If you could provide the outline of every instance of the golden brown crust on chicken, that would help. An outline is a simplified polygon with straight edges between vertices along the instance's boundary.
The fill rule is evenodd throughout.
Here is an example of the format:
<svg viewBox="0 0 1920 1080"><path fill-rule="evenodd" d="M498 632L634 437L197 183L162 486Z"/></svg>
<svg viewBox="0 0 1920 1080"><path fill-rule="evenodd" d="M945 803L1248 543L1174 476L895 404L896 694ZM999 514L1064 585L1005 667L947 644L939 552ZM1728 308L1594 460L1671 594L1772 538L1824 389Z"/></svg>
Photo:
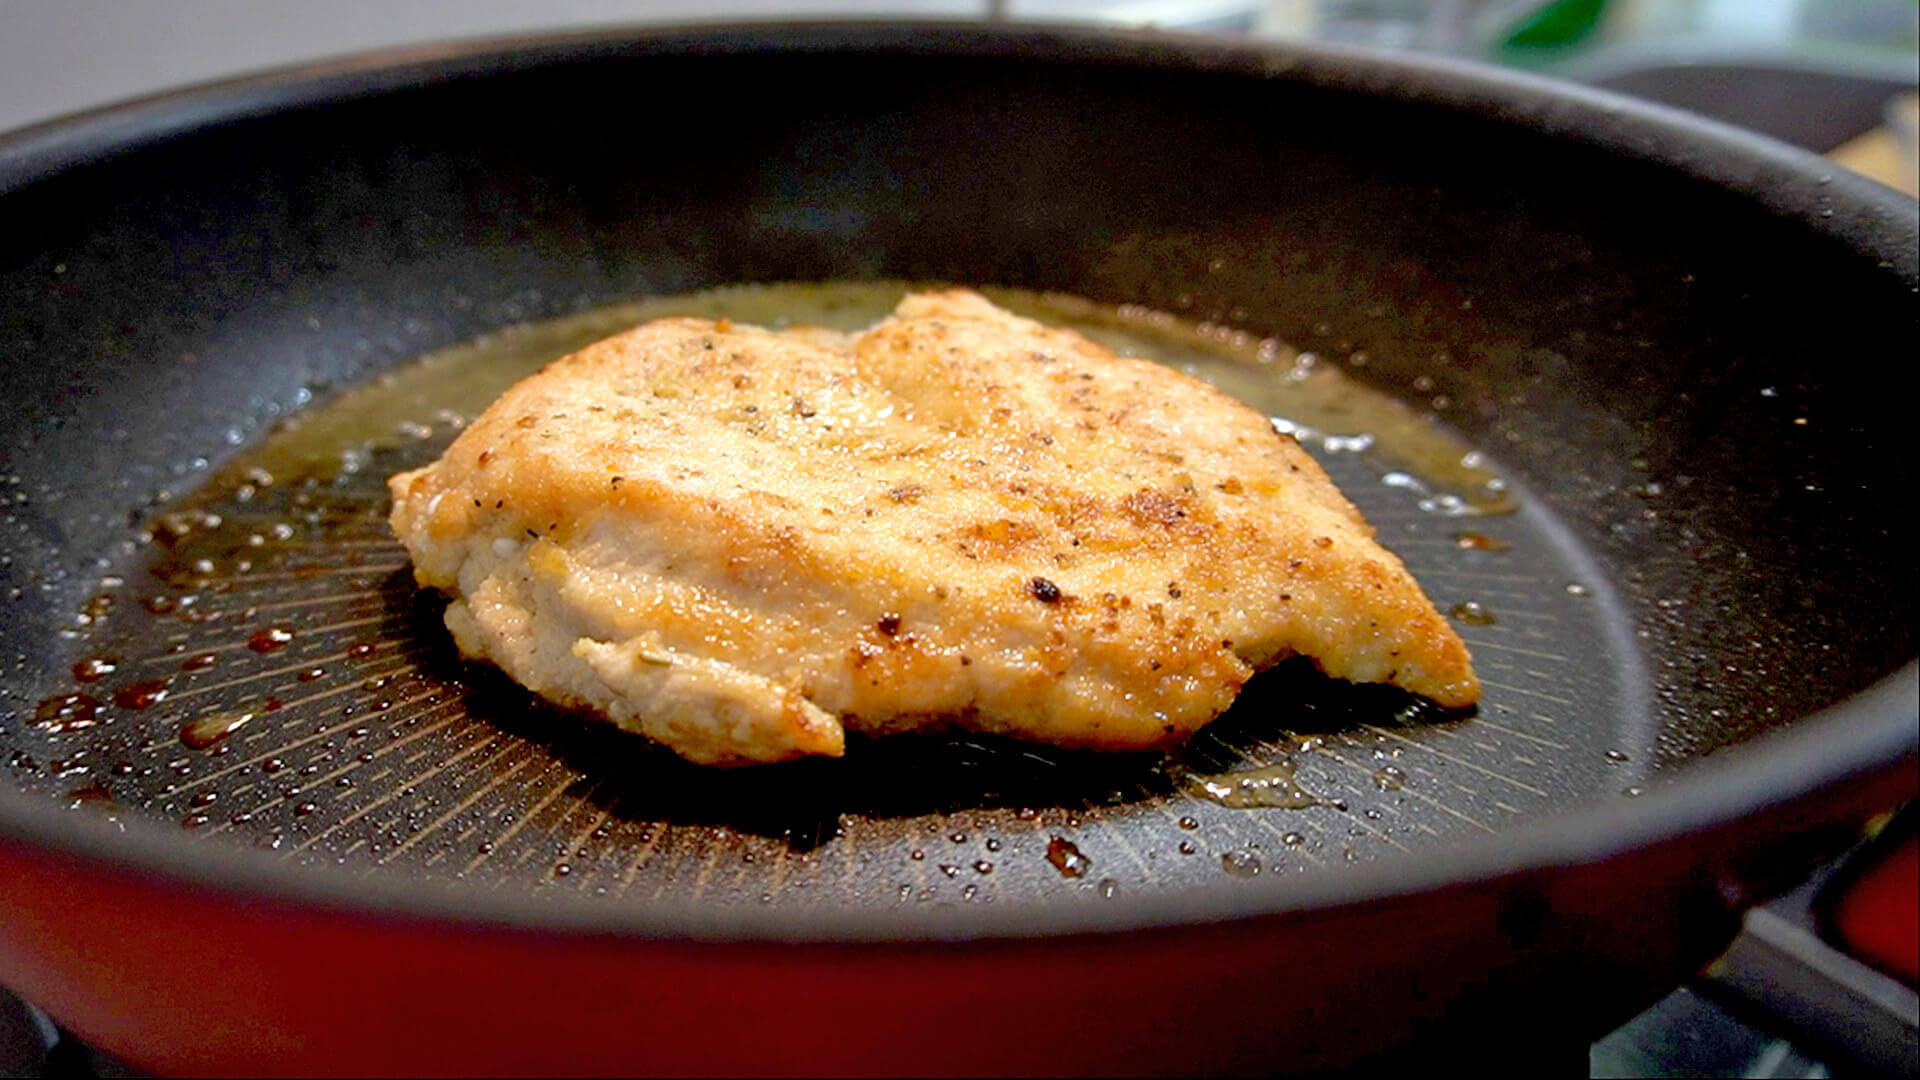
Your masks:
<svg viewBox="0 0 1920 1080"><path fill-rule="evenodd" d="M543 696L592 708L701 762L738 763L842 752L844 730L876 733L947 724L1073 746L1135 750L1179 742L1226 707L1252 672L1298 652L1341 678L1392 683L1455 707L1479 695L1464 644L1312 459L1258 413L1166 367L1116 356L1077 334L1010 315L974 293L956 290L908 296L891 317L859 336L814 330L784 334L684 317L651 322L557 361L508 391L431 466L392 478L394 529L412 554L419 582L454 594L447 619L464 653L489 659Z"/></svg>

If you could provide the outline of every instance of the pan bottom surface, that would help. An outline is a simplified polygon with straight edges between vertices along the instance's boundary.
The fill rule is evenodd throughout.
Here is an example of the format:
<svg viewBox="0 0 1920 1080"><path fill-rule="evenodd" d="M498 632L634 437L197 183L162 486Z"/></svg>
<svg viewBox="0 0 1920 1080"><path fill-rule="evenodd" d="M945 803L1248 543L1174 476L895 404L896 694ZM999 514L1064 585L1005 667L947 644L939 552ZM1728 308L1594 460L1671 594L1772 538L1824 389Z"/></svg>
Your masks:
<svg viewBox="0 0 1920 1080"><path fill-rule="evenodd" d="M97 818L164 817L208 843L250 845L264 858L483 889L641 901L818 906L1002 903L1220 884L1280 890L1300 875L1382 860L1639 791L1656 735L1624 610L1571 531L1429 413L1386 401L1277 341L1068 298L995 292L998 301L1182 367L1271 412L1313 452L1467 639L1486 691L1477 712L1454 714L1390 688L1344 684L1295 659L1253 679L1234 706L1175 756L1088 754L977 736L905 736L853 743L846 758L722 772L690 765L644 740L546 706L492 669L461 663L440 621L443 600L415 588L405 554L387 528L386 476L431 461L494 394L544 361L647 316L686 311L777 324L805 293L805 321L865 326L904 286L874 284L793 290L749 288L649 301L508 331L427 358L315 410L246 450L200 489L102 542L111 567L71 631L71 670L50 676L6 723L12 782Z"/></svg>

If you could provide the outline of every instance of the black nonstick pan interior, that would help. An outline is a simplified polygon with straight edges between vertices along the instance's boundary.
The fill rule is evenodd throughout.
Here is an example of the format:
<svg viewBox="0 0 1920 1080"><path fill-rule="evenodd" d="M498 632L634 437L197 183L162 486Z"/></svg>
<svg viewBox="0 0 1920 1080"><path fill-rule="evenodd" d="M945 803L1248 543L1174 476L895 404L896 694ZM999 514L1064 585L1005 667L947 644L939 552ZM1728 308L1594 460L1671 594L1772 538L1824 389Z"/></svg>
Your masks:
<svg viewBox="0 0 1920 1080"><path fill-rule="evenodd" d="M1635 792L1653 747L1634 721L1646 708L1617 601L1564 530L1535 508L1504 518L1456 518L1419 508L1420 492L1381 482L1393 469L1352 451L1326 458L1446 609L1458 606L1490 692L1477 717L1455 717L1392 689L1352 687L1297 661L1260 678L1228 716L1179 757L1074 753L979 737L921 737L865 743L846 759L729 772L690 766L633 738L541 706L497 674L457 663L432 596L420 594L386 523L385 475L433 456L445 438L427 437L376 455L356 472L305 480L237 471L147 525L139 553L91 605L73 686L38 707L43 727L57 727L38 772L57 794L114 813L163 813L200 834L251 843L283 858L469 879L486 887L555 887L624 896L799 904L1022 900L1063 888L1105 890L1203 885L1226 875L1284 880L1324 866L1386 857L1549 813L1572 802ZM1263 808L1226 807L1190 791L1199 776L1278 765L1256 779ZM1574 658L1612 653L1625 659L1594 672Z"/></svg>
<svg viewBox="0 0 1920 1080"><path fill-rule="evenodd" d="M15 412L7 422L6 639L16 650L0 732L13 785L73 808L77 829L159 818L191 837L336 874L391 874L473 890L605 897L609 903L829 908L1112 901L1169 890L1268 890L1351 864L1402 859L1637 794L1696 760L1847 697L1911 658L1910 461L1874 361L1912 336L1912 261L1894 221L1820 218L1825 183L1711 142L1685 167L1656 166L1600 123L1574 139L1550 96L1523 81L1490 99L1456 91L1444 69L1399 86L1375 68L1088 42L830 30L801 47L571 43L329 83L345 97L268 111L273 92L212 123L91 162L87 144L54 148L75 164L49 179L18 173L0 208L0 326ZM420 353L514 322L730 281L913 278L1046 289L1167 310L1287 340L1434 414L1505 477L1519 512L1475 519L1436 513L1377 456L1309 444L1467 637L1488 692L1476 715L1450 716L1390 691L1333 683L1297 661L1264 676L1179 759L1079 754L963 736L863 742L847 758L720 774L538 705L495 674L461 666L385 526L384 476L435 455L455 429L431 416L354 468L265 478L221 467L282 419ZM1239 809L1193 795L1181 772L1288 765L1302 806Z"/></svg>

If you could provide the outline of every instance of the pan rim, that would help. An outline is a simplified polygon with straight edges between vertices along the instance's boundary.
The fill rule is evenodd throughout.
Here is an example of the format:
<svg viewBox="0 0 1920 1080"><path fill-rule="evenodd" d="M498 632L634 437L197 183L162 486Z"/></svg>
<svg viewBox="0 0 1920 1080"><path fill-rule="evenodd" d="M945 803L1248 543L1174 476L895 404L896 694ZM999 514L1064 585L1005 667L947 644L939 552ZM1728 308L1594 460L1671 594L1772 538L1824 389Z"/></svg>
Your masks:
<svg viewBox="0 0 1920 1080"><path fill-rule="evenodd" d="M199 843L156 821L128 820L124 832L75 827L75 815L45 799L0 786L0 840L171 887L336 911L358 917L673 942L906 944L1102 934L1282 916L1485 884L1517 875L1615 858L1718 827L1833 785L1911 769L1920 741L1915 704L1920 664L1910 663L1844 702L1678 773L1643 798L1589 807L1447 850L1303 880L1285 894L1209 888L1016 908L804 912L610 903L590 897L487 897L390 877L352 878L263 860L245 849ZM68 116L0 136L0 196L95 160L227 122L424 85L623 53L895 52L1115 64L1295 80L1447 107L1486 111L1549 134L1642 157L1741 194L1837 239L1912 283L1916 280L1917 208L1896 193L1797 148L1664 106L1470 62L1320 45L1262 44L1190 35L1043 26L993 27L969 22L827 22L625 28L505 37L360 54L217 81ZM1821 215L1821 205L1852 211Z"/></svg>

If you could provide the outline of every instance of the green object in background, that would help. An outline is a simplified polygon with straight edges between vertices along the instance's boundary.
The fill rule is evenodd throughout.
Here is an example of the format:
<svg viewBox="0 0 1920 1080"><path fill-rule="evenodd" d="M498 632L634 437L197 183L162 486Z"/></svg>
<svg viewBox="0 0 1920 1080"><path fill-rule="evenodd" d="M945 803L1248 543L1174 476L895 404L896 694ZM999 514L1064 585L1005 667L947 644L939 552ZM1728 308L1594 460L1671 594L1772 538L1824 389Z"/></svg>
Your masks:
<svg viewBox="0 0 1920 1080"><path fill-rule="evenodd" d="M1525 65L1550 62L1578 49L1600 25L1607 8L1607 0L1555 0L1532 11L1498 38L1493 51L1498 59L1508 64Z"/></svg>

